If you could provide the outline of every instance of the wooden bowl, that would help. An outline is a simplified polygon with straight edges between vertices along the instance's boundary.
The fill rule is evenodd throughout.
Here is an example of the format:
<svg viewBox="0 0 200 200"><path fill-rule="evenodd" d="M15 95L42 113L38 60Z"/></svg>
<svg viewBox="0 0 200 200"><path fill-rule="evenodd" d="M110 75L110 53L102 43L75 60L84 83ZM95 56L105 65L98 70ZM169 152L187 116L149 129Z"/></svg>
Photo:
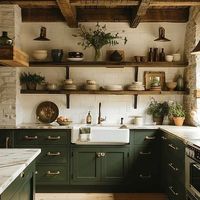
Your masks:
<svg viewBox="0 0 200 200"><path fill-rule="evenodd" d="M166 82L166 85L169 90L172 91L176 88L177 84L177 82Z"/></svg>

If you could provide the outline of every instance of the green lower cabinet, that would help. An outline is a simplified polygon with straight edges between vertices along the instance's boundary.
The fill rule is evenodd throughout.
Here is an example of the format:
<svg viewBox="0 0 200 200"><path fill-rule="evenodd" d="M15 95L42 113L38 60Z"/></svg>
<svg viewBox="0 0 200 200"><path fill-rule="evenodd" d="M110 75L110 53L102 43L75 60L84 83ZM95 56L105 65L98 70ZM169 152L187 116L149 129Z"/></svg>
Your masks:
<svg viewBox="0 0 200 200"><path fill-rule="evenodd" d="M68 174L68 167L64 165L37 165L36 168L36 181L37 185L64 185L68 184L68 179L69 181Z"/></svg>
<svg viewBox="0 0 200 200"><path fill-rule="evenodd" d="M81 147L73 148L72 151L71 182L72 184L85 185L93 185L114 184L119 184L124 181L125 181L128 168L128 148L124 147L101 147Z"/></svg>
<svg viewBox="0 0 200 200"><path fill-rule="evenodd" d="M0 129L0 148L12 148L13 146L13 131L11 130Z"/></svg>

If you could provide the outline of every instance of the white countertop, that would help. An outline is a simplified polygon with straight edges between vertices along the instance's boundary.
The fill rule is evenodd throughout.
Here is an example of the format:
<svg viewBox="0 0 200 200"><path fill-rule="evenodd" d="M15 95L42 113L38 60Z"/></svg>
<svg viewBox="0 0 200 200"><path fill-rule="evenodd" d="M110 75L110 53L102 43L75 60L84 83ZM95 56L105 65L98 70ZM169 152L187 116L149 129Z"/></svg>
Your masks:
<svg viewBox="0 0 200 200"><path fill-rule="evenodd" d="M29 164L40 154L41 150L39 149L17 149L13 148L15 149L0 149L0 194L4 192L8 186L12 183Z"/></svg>

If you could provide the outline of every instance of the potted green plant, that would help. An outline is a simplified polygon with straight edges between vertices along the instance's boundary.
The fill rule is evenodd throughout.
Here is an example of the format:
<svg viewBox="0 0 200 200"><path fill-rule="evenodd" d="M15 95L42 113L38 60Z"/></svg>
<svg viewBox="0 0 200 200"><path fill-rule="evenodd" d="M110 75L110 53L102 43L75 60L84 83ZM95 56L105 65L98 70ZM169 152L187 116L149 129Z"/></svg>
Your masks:
<svg viewBox="0 0 200 200"><path fill-rule="evenodd" d="M152 115L153 119L153 122L156 122L156 125L162 125L164 117L164 116L168 115L169 109L168 103L166 102L162 102L162 103L157 101L153 98L152 98L148 108L147 109L147 114Z"/></svg>
<svg viewBox="0 0 200 200"><path fill-rule="evenodd" d="M185 110L184 110L182 105L181 104L177 102L173 102L169 107L169 113L168 115L173 118L173 120L176 126L182 126L184 122L185 118Z"/></svg>
<svg viewBox="0 0 200 200"><path fill-rule="evenodd" d="M119 33L116 33L106 32L106 25L100 26L98 22L97 24L94 30L93 31L90 27L88 30L82 25L79 26L80 30L78 34L73 34L74 37L78 37L82 38L82 41L77 43L80 45L84 47L84 49L86 49L90 47L93 47L95 50L95 56L94 60L97 61L100 57L101 48L106 45L111 45L113 46L119 44L118 40L123 40L125 45L127 43L127 39L125 36L124 38L120 36L119 37Z"/></svg>
<svg viewBox="0 0 200 200"><path fill-rule="evenodd" d="M25 84L28 90L36 90L37 84L41 84L45 79L44 77L35 73L33 73L27 72L29 73L24 72L20 74L20 82L21 84Z"/></svg>

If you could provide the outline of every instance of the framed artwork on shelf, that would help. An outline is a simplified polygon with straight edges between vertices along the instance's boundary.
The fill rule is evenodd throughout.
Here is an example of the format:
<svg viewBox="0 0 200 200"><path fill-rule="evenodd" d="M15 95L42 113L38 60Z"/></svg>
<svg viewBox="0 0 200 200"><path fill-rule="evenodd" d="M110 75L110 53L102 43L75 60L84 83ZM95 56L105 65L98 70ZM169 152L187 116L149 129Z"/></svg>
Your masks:
<svg viewBox="0 0 200 200"><path fill-rule="evenodd" d="M165 90L165 72L153 71L145 71L144 74L144 81L145 89L148 90ZM152 89L153 88L155 89Z"/></svg>

